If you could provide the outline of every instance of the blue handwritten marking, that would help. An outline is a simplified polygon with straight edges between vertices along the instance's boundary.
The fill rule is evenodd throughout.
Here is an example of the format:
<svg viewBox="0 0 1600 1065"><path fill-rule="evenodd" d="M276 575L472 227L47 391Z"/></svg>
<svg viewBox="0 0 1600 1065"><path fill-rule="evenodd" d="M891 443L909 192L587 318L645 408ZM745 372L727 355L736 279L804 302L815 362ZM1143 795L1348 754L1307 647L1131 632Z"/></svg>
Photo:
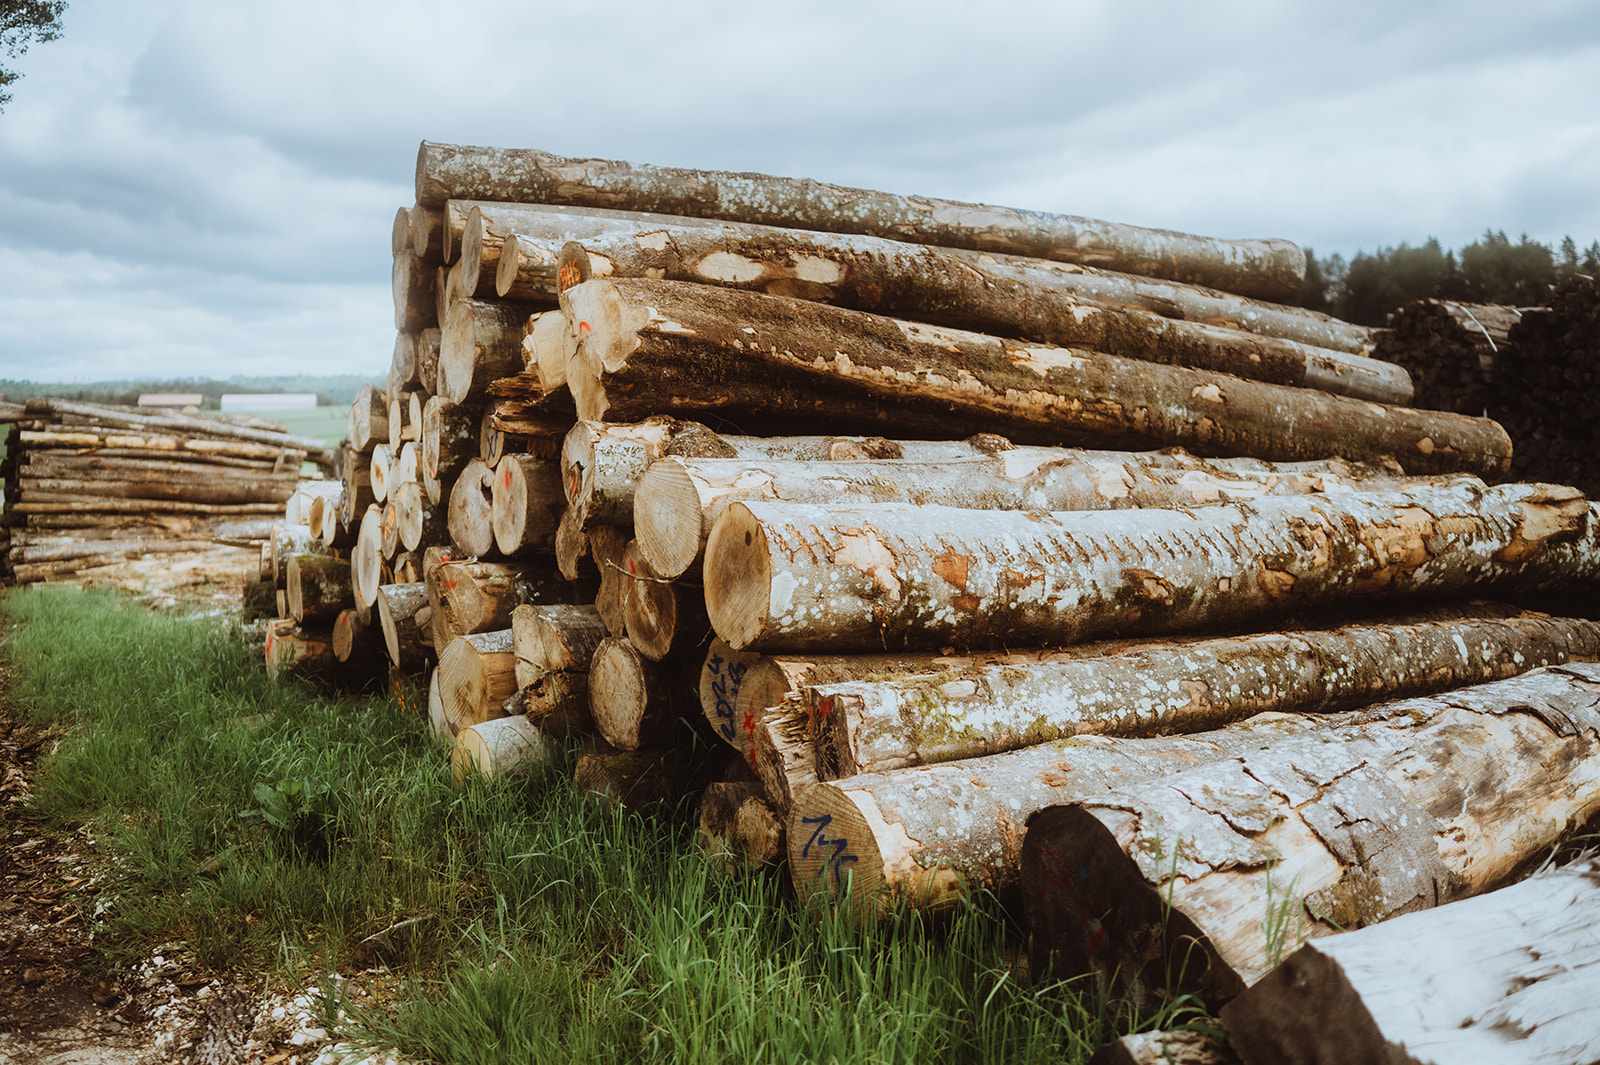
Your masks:
<svg viewBox="0 0 1600 1065"><path fill-rule="evenodd" d="M729 663L718 654L708 660L707 667L717 679L712 682L712 692L716 700L714 712L718 720L718 728L724 738L733 743L736 738L734 703L748 667L748 663Z"/></svg>
<svg viewBox="0 0 1600 1065"><path fill-rule="evenodd" d="M802 817L802 824L817 825L802 850L802 858L808 857L811 847L815 844L819 849L833 847L833 855L827 859L818 875L825 877L829 868L832 869L837 890L842 893L845 887L844 868L846 864L859 862L859 857L848 852L849 840L845 837L829 837L823 832L831 823L831 815L823 814L818 817Z"/></svg>

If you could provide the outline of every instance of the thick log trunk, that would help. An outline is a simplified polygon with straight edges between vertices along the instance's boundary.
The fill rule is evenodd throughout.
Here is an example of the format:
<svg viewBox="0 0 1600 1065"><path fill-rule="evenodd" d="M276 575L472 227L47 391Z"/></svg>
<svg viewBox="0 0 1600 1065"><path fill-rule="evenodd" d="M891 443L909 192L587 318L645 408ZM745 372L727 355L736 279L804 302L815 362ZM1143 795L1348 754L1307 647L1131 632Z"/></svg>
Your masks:
<svg viewBox="0 0 1600 1065"><path fill-rule="evenodd" d="M392 394L422 388L417 347L419 334L402 332L397 333L386 390Z"/></svg>
<svg viewBox="0 0 1600 1065"><path fill-rule="evenodd" d="M561 486L559 462L552 458L540 458L530 454L511 454L503 457L493 471L491 494L492 527L494 543L502 554L509 556L531 553L553 554L555 533L565 507L565 501Z"/></svg>
<svg viewBox="0 0 1600 1065"><path fill-rule="evenodd" d="M287 618L269 623L263 651L268 678L275 683L289 675L331 682L341 675L343 664L334 656L329 632L325 630L303 629Z"/></svg>
<svg viewBox="0 0 1600 1065"><path fill-rule="evenodd" d="M350 607L339 612L334 620L331 633L331 645L335 658L346 665L364 668L370 671L382 656L381 635L374 626L362 620L360 613L356 608Z"/></svg>
<svg viewBox="0 0 1600 1065"><path fill-rule="evenodd" d="M463 727L505 715L504 702L517 691L515 680L515 660L510 629L506 628L490 632L478 632L454 638L439 656L438 675L440 692L445 715L458 735Z"/></svg>
<svg viewBox="0 0 1600 1065"><path fill-rule="evenodd" d="M608 525L598 525L589 531L588 540L590 553L599 573L599 586L594 602L597 610L610 635L621 638L626 636L626 622L625 607L629 580L624 564L624 554L631 540L626 529Z"/></svg>
<svg viewBox="0 0 1600 1065"><path fill-rule="evenodd" d="M823 302L838 306L1142 360L1191 367L1292 386L1311 387L1373 401L1406 405L1413 395L1409 375L1397 365L1372 358L1204 323L1176 320L1150 311L1079 297L1055 283L1068 275L1039 261L1007 257L1006 271L990 272L992 257L874 238L734 225L653 228L619 222L599 236L572 242L563 249L559 269L577 277L647 278L712 285Z"/></svg>
<svg viewBox="0 0 1600 1065"><path fill-rule="evenodd" d="M1266 240L1227 241L1075 217L897 195L772 176L675 169L603 160L567 160L538 151L473 148L424 142L419 147L417 174L418 202L437 208L452 197L604 207L733 220L823 231L863 231L918 243L1014 253L1167 277L1283 302L1296 296L1304 280L1305 254L1291 242Z"/></svg>
<svg viewBox="0 0 1600 1065"><path fill-rule="evenodd" d="M1397 460L1408 473L1468 472L1496 479L1510 462L1510 443L1501 427L1485 419L1381 405L1321 392L1071 349L1036 346L802 301L663 281L597 279L563 292L561 305L584 340L567 376L580 419L622 421L657 413L792 422L826 416L841 428L909 436L1000 432L1021 442L1139 448L1179 446L1204 455L1248 455L1278 461L1340 456L1359 461Z"/></svg>
<svg viewBox="0 0 1600 1065"><path fill-rule="evenodd" d="M368 465L368 476L374 502L382 503L387 502L393 466L391 447L386 443L381 443L374 446L370 454Z"/></svg>
<svg viewBox="0 0 1600 1065"><path fill-rule="evenodd" d="M1182 511L1075 512L979 511L883 504L853 509L743 502L730 505L714 528L706 553L707 608L717 636L739 649L858 650L945 646L1032 646L1077 642L1117 633L1128 635L1226 628L1309 607L1367 600L1520 593L1600 578L1600 519L1573 489L1515 483L1485 490L1464 486L1425 486L1399 492L1275 498Z"/></svg>
<svg viewBox="0 0 1600 1065"><path fill-rule="evenodd" d="M889 461L798 462L666 457L653 462L638 479L632 507L636 536L645 557L661 576L672 578L696 568L714 521L730 503L744 499L837 505L889 502L998 510L1098 510L1184 507L1249 500L1261 496L1394 488L1413 482L1384 469L1332 460L1297 463L1270 463L1254 459L1201 459L1182 453L1132 453L1025 447L1002 451L992 456L935 462Z"/></svg>
<svg viewBox="0 0 1600 1065"><path fill-rule="evenodd" d="M433 571L430 600L445 629L454 636L510 628L513 609L522 604L562 603L587 591L560 578L547 562L501 563L475 561L441 562Z"/></svg>
<svg viewBox="0 0 1600 1065"><path fill-rule="evenodd" d="M392 450L399 450L404 443L420 441L422 407L425 397L418 391L396 391L389 402L388 419L389 431L387 441Z"/></svg>
<svg viewBox="0 0 1600 1065"><path fill-rule="evenodd" d="M468 461L451 488L448 507L448 527L450 542L461 555L472 557L489 557L496 553L493 532L492 488L493 470L482 460L475 457Z"/></svg>
<svg viewBox="0 0 1600 1065"><path fill-rule="evenodd" d="M379 587L375 606L388 659L397 668L407 672L418 670L429 656L431 646L427 643L419 615L429 605L425 582L389 583Z"/></svg>
<svg viewBox="0 0 1600 1065"><path fill-rule="evenodd" d="M737 712L738 699L753 663L763 656L753 653L734 650L718 638L712 637L700 675L698 690L702 712L713 732L737 751L741 761L754 769L753 746L754 721L743 722Z"/></svg>
<svg viewBox="0 0 1600 1065"><path fill-rule="evenodd" d="M448 507L441 505L435 505L426 500L421 485L414 481L405 481L398 486L393 499L397 517L399 549L416 552L421 546L442 543L448 539Z"/></svg>
<svg viewBox="0 0 1600 1065"><path fill-rule="evenodd" d="M290 616L299 624L329 628L337 614L353 602L350 562L316 554L301 554L290 557L287 568L286 592Z"/></svg>
<svg viewBox="0 0 1600 1065"><path fill-rule="evenodd" d="M352 590L357 606L370 611L376 602L378 588L383 584L384 554L382 549L383 531L383 510L375 504L368 506L360 521L355 545L351 553L351 576Z"/></svg>
<svg viewBox="0 0 1600 1065"><path fill-rule="evenodd" d="M663 806L680 802L705 785L704 769L684 759L681 751L671 744L622 752L597 739L576 761L573 775L574 787L583 792L597 794L629 811L651 813Z"/></svg>
<svg viewBox="0 0 1600 1065"><path fill-rule="evenodd" d="M436 328L426 329L417 334L416 345L417 373L419 385L424 392L431 396L437 392L437 373L442 335L442 329Z"/></svg>
<svg viewBox="0 0 1600 1065"><path fill-rule="evenodd" d="M490 468L495 467L504 455L512 453L530 453L530 438L523 434L503 430L495 423L494 406L486 406L480 417L478 457Z"/></svg>
<svg viewBox="0 0 1600 1065"><path fill-rule="evenodd" d="M1551 1065L1600 1060L1600 1002L1592 992L1596 960L1595 914L1600 911L1600 864L1590 857L1476 898L1402 916L1380 925L1311 941L1221 1011L1231 1039L1247 1065L1377 1065L1393 1062L1521 1062Z"/></svg>
<svg viewBox="0 0 1600 1065"><path fill-rule="evenodd" d="M1021 847L1029 817L1038 811L1152 781L1313 731L1324 730L1353 715L1330 717L1271 713L1200 735L1127 738L1088 736L955 763L864 775L813 785L794 796L788 815L790 872L797 891L880 913L902 904L929 910L947 909L985 889L1014 904L1019 884Z"/></svg>
<svg viewBox="0 0 1600 1065"><path fill-rule="evenodd" d="M464 727L456 735L451 751L452 772L457 782L475 774L488 779L501 778L547 766L554 758L540 728L524 716L508 716L484 721Z"/></svg>
<svg viewBox="0 0 1600 1065"><path fill-rule="evenodd" d="M595 607L588 604L523 604L512 609L511 620L516 654L520 660L527 661L540 671L587 671L596 649L607 633Z"/></svg>
<svg viewBox="0 0 1600 1065"><path fill-rule="evenodd" d="M1030 823L1022 858L1025 903L1041 949L1057 950L1064 972L1094 971L1101 983L1138 1001L1149 992L1193 993L1214 1010L1257 981L1304 941L1490 890L1592 813L1600 798L1600 665L1570 664L1440 696L1390 703L1363 714L1364 723L1327 730L1166 778L1157 785L1127 788L1042 812Z"/></svg>
<svg viewBox="0 0 1600 1065"><path fill-rule="evenodd" d="M1404 618L1382 623L1364 622L1329 630L1311 629L1142 647L1105 657L948 669L934 676L810 686L801 695L812 722L820 777L829 779L990 754L1084 733L1131 735L1198 731L1221 726L1266 710L1313 713L1356 708L1386 699L1415 696L1502 679L1543 666L1600 658L1600 623L1535 614L1506 617Z"/></svg>
<svg viewBox="0 0 1600 1065"><path fill-rule="evenodd" d="M461 404L476 396L483 396L494 379L516 375L524 369L521 353L522 329L536 306L520 302L479 300L463 298L451 302L442 332L437 395L450 403Z"/></svg>
<svg viewBox="0 0 1600 1065"><path fill-rule="evenodd" d="M319 551L307 527L302 525L274 525L270 533L268 542L271 561L271 580L275 588L287 591L290 563L295 556Z"/></svg>

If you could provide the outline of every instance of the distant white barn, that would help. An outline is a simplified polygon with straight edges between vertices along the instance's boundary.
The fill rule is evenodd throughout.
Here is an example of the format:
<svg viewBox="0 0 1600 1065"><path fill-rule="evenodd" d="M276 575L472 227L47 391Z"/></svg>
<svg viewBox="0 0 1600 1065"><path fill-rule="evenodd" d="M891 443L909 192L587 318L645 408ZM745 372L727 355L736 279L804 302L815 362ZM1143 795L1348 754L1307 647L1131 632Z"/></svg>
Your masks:
<svg viewBox="0 0 1600 1065"><path fill-rule="evenodd" d="M177 408L198 407L203 403L203 395L198 393L148 393L139 395L138 406L145 407Z"/></svg>
<svg viewBox="0 0 1600 1065"><path fill-rule="evenodd" d="M222 411L254 411L311 409L317 407L317 397L315 393L265 393L261 394L224 394L220 397L219 406Z"/></svg>

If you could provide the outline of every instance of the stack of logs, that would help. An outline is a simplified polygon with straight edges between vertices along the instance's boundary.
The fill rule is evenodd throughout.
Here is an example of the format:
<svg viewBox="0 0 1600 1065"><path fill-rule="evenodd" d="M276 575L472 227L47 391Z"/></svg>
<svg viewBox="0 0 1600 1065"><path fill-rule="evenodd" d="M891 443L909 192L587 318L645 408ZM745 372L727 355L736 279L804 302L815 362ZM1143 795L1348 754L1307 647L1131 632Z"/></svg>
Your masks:
<svg viewBox="0 0 1600 1065"><path fill-rule="evenodd" d="M202 417L35 397L20 405L0 405L0 420L9 423L5 447L4 573L19 583L38 581L149 554L172 554L209 549L217 542L255 541L299 485L305 461L331 462L332 455L320 441L287 434L281 425L243 417Z"/></svg>
<svg viewBox="0 0 1600 1065"><path fill-rule="evenodd" d="M944 905L980 889L1027 902L1045 942L1133 997L1196 989L1218 1007L1305 938L1483 890L1560 836L1600 800L1584 674L1553 670L1540 694L1438 695L1600 655L1600 625L1528 608L1600 579L1600 514L1572 487L1499 482L1512 459L1507 433L1487 418L1414 409L1405 371L1371 356L1368 330L1275 303L1297 291L1304 254L1281 241L1231 241L745 174L688 171L424 142L418 157L417 200L394 224L397 344L388 387L353 404L343 474L269 567L288 607L274 666L313 662L294 642L325 638L334 660L375 654L420 679L459 772L508 773L577 748L576 783L634 805L699 795L701 843L732 867L786 862L797 889L866 907ZM1206 943L1204 974L1171 963L1189 941ZM1151 897L1179 912L1165 936L1150 934ZM1027 873L1035 813L1043 872Z"/></svg>
<svg viewBox="0 0 1600 1065"><path fill-rule="evenodd" d="M1600 473L1593 459L1597 442L1597 422L1591 413L1600 392L1600 283L1580 275L1557 286L1541 307L1521 308L1430 300L1416 301L1391 314L1387 329L1375 333L1372 353L1408 369L1414 383L1416 407L1489 416L1503 425L1517 444L1508 476L1525 480L1555 481L1576 486L1592 495L1600 492Z"/></svg>

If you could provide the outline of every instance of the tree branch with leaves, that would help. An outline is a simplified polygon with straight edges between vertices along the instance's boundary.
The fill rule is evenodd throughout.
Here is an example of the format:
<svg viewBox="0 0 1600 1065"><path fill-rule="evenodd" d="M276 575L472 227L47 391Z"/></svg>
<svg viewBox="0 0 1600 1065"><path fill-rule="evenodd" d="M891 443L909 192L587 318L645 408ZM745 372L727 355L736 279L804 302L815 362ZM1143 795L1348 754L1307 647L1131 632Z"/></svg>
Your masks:
<svg viewBox="0 0 1600 1065"><path fill-rule="evenodd" d="M26 53L30 43L51 41L59 38L61 31L60 19L67 6L65 0L0 0L0 52L9 59L14 59ZM22 75L4 66L0 66L0 109L12 100L8 87Z"/></svg>

